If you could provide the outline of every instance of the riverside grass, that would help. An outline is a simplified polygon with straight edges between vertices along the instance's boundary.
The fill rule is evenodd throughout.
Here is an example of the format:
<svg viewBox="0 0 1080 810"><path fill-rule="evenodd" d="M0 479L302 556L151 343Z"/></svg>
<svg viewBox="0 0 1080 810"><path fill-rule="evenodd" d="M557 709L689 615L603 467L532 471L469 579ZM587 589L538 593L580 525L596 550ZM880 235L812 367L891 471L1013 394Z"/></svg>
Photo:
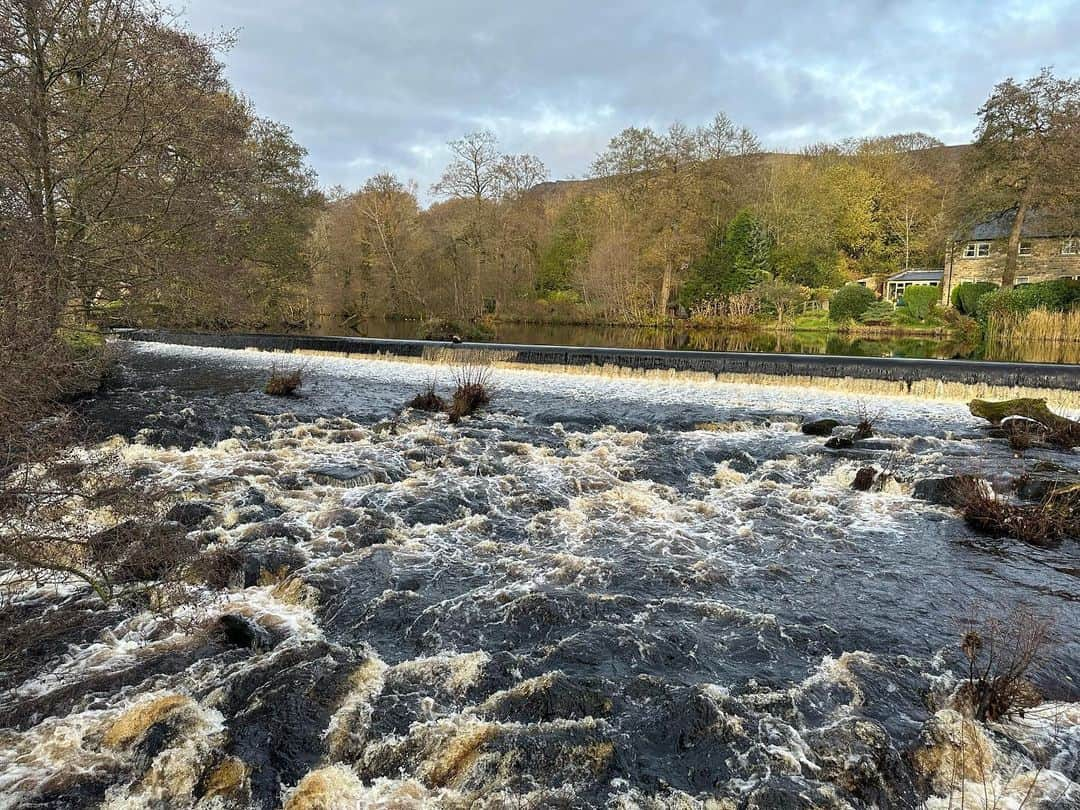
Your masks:
<svg viewBox="0 0 1080 810"><path fill-rule="evenodd" d="M986 327L986 343L1006 356L1016 353L1018 357L1021 348L1030 356L1033 346L1040 362L1080 363L1080 308L1067 312L1055 312L1039 309L1022 313L993 313L988 320Z"/></svg>

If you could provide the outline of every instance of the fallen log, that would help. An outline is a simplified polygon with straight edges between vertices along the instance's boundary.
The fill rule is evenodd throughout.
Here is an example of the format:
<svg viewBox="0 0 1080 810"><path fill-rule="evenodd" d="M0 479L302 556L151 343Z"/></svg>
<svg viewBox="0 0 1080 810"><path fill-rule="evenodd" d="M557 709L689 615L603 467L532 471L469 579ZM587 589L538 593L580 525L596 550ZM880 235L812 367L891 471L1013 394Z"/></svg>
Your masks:
<svg viewBox="0 0 1080 810"><path fill-rule="evenodd" d="M1025 398L1000 401L972 400L969 404L969 410L973 415L987 420L993 425L1001 425L1003 421L1012 418L1021 418L1033 421L1044 427L1046 431L1046 441L1055 445L1070 448L1080 445L1080 423L1052 412L1048 407L1045 399Z"/></svg>

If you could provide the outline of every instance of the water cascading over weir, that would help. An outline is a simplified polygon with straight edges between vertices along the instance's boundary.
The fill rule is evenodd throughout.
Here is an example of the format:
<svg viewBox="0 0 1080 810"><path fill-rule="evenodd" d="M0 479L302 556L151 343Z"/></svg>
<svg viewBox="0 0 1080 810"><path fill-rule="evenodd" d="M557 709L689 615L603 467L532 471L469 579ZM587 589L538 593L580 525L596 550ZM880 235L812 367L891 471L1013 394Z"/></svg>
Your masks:
<svg viewBox="0 0 1080 810"><path fill-rule="evenodd" d="M734 352L716 352L433 341L267 334L220 334L133 329L115 331L115 336L129 340L202 347L240 349L360 359L376 358L457 364L481 362L497 366L578 374L600 374L614 376L671 376L689 381L793 385L865 394L895 395L958 401L1028 397L1046 398L1054 407L1080 411L1080 366L1060 364Z"/></svg>

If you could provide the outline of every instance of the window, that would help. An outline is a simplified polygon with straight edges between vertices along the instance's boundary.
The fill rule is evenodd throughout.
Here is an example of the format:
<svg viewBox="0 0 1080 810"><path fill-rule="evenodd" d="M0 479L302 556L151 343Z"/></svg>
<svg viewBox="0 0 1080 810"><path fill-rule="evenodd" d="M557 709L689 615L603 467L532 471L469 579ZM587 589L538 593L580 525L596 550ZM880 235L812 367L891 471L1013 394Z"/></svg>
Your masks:
<svg viewBox="0 0 1080 810"><path fill-rule="evenodd" d="M966 244L963 255L964 258L979 258L989 256L990 252L990 242L970 242Z"/></svg>
<svg viewBox="0 0 1080 810"><path fill-rule="evenodd" d="M1018 246L1018 256L1029 256L1033 255L1033 243L1021 241Z"/></svg>
<svg viewBox="0 0 1080 810"><path fill-rule="evenodd" d="M1063 241L1061 249L1061 255L1080 255L1080 239L1067 239Z"/></svg>

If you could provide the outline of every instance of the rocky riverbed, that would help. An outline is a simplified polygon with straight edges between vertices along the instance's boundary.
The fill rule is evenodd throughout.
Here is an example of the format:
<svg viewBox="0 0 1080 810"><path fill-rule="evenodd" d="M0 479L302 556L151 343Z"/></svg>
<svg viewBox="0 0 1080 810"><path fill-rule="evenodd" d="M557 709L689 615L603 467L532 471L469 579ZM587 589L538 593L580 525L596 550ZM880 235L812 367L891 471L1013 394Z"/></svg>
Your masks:
<svg viewBox="0 0 1080 810"><path fill-rule="evenodd" d="M925 481L972 474L1011 494L1019 482L1075 480L1077 454L1043 449L1017 455L957 405L745 385L495 371L493 405L458 424L402 406L429 383L448 389L452 368L412 363L306 358L301 397L282 399L260 393L275 356L234 351L131 344L118 347L121 365L114 385L84 407L96 435L86 452L116 452L144 478L172 493L170 520L200 550L178 618L124 604L103 609L77 586L25 591L5 611L6 637L33 638L30 661L5 673L0 698L0 807L516 808L1067 807L1080 807L1080 548L1073 539L1047 549L975 534ZM964 676L959 641L965 619L1020 603L1055 619L1056 638L1029 674L1039 705L1000 723L975 723L953 710L952 697ZM851 424L872 415L875 436L833 448L800 427L822 417ZM851 485L867 466L880 473L863 492Z"/></svg>

